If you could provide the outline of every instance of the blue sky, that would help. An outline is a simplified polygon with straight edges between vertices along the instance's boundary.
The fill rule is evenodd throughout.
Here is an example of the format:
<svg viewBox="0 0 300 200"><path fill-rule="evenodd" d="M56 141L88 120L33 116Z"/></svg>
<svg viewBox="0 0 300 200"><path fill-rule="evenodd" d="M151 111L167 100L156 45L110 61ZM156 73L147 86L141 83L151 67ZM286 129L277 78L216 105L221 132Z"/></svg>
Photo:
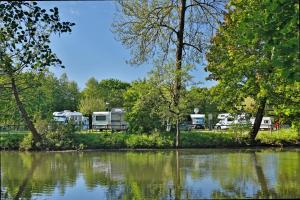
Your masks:
<svg viewBox="0 0 300 200"><path fill-rule="evenodd" d="M130 57L130 50L125 48L119 41L115 40L115 36L111 31L111 25L113 21L116 10L115 2L111 1L68 1L62 2L56 1L48 2L38 2L41 7L49 9L55 6L59 9L61 20L68 21L76 23L71 34L64 34L60 36L53 36L51 40L51 46L53 50L62 61L66 68L62 69L54 67L50 70L59 76L66 71L68 78L77 82L80 89L84 88L86 82L89 78L94 77L99 80L110 78L115 78L123 81L130 82L137 79L145 77L151 68L151 64L144 64L140 66L132 66L125 63ZM210 86L214 84L212 81L205 81L205 77L207 76L202 67L198 66L193 72L194 80L203 82L203 86Z"/></svg>

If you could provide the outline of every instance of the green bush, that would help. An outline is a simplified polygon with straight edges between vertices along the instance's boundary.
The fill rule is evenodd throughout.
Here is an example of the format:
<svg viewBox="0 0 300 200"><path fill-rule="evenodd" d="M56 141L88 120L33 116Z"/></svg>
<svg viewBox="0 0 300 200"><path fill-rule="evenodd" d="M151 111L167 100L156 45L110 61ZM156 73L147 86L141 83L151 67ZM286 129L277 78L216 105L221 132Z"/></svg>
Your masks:
<svg viewBox="0 0 300 200"><path fill-rule="evenodd" d="M0 137L0 149L3 150L15 150L19 149L19 146L21 142L28 134L19 134L13 133L15 134L1 134Z"/></svg>
<svg viewBox="0 0 300 200"><path fill-rule="evenodd" d="M70 121L67 125L57 123L53 121L49 122L48 122L44 120L40 120L36 125L37 130L42 137L42 140L35 145L35 147L33 147L33 139L31 134L27 135L20 144L20 150L61 150L72 149L76 148L74 145L74 134L76 133L77 129L74 123Z"/></svg>

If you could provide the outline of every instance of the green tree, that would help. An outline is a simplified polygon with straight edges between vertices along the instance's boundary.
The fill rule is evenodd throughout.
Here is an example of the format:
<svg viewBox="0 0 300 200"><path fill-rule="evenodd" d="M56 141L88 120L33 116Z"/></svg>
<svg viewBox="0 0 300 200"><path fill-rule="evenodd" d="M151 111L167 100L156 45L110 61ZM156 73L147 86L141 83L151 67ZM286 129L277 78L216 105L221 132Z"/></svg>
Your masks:
<svg viewBox="0 0 300 200"><path fill-rule="evenodd" d="M97 80L93 77L89 79L86 83L85 87L82 92L82 97L86 98L99 97L100 97L99 85Z"/></svg>
<svg viewBox="0 0 300 200"><path fill-rule="evenodd" d="M133 133L150 133L156 129L161 130L163 126L161 121L161 117L157 111L159 109L157 108L161 101L161 97L159 95L157 90L146 80L140 80L132 82L131 86L124 94L124 106L126 110L126 120L129 124L129 131Z"/></svg>
<svg viewBox="0 0 300 200"><path fill-rule="evenodd" d="M68 78L66 74L64 72L58 80L58 84L54 90L55 91L54 96L54 109L55 111L68 110L75 110L78 108L80 97L79 89L77 83L73 81L68 80Z"/></svg>
<svg viewBox="0 0 300 200"><path fill-rule="evenodd" d="M101 98L97 98L85 97L80 100L79 109L83 114L88 115L89 119L89 129L92 129L92 113L97 111L101 111L105 110L105 103Z"/></svg>
<svg viewBox="0 0 300 200"><path fill-rule="evenodd" d="M105 102L109 103L109 108L118 107L123 107L124 101L123 94L130 86L130 84L117 79L103 79L105 80L101 80L98 85L99 89L100 96Z"/></svg>
<svg viewBox="0 0 300 200"><path fill-rule="evenodd" d="M61 61L57 57L51 50L49 46L50 40L50 36L54 33L58 33L71 32L71 27L75 24L68 22L61 22L59 18L58 10L56 7L48 12L46 10L39 7L36 2L5 2L1 1L0 6L0 70L1 80L5 80L0 84L10 87L21 115L29 129L31 130L35 144L41 138L34 126L21 100L17 83L19 78L19 74L23 71L31 71L36 72L45 70L48 66L55 65L61 65Z"/></svg>
<svg viewBox="0 0 300 200"><path fill-rule="evenodd" d="M172 101L173 107L177 107L180 105L182 84L181 78L182 65L186 63L198 63L202 60L200 55L203 51L207 44L209 36L212 32L214 26L219 19L223 6L224 1L210 1L194 0L188 1L184 0L170 1L136 1L120 1L120 7L121 13L117 20L113 25L113 30L124 45L132 50L131 52L133 56L129 63L136 64L140 64L152 59L152 58L160 60L162 65L170 60L175 60L176 72L176 76L174 83ZM180 113L177 113L176 146L177 148L179 144L179 130L178 125Z"/></svg>
<svg viewBox="0 0 300 200"><path fill-rule="evenodd" d="M271 105L278 105L293 101L292 105L299 105L299 87L292 88L299 84L300 77L299 58L299 32L298 28L299 22L299 4L294 0L283 1L275 0L277 1L265 0L260 1L250 0L244 1L232 0L228 6L229 11L225 16L224 22L213 39L211 48L207 56L208 64L207 68L211 73L210 77L218 81L218 85L213 90L218 100L220 107L235 111L241 111L243 107L242 105L246 98L250 97L256 102L257 106L254 125L250 133L250 137L253 142L260 127L266 104ZM287 98L286 93L288 90L291 97ZM296 110L297 106L290 110Z"/></svg>

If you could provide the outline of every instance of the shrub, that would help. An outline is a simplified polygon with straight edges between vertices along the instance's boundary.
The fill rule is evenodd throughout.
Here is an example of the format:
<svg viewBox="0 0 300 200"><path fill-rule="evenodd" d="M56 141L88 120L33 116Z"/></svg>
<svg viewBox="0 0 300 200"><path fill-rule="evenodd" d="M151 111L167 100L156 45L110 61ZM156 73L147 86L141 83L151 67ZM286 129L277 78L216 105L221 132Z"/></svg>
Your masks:
<svg viewBox="0 0 300 200"><path fill-rule="evenodd" d="M42 141L38 142L33 148L33 139L31 134L30 134L24 138L20 145L20 149L23 150L58 150L73 149L75 148L74 143L74 133L78 130L73 122L70 122L65 125L66 124L60 124L53 121L49 122L48 122L44 120L39 120L36 125L37 131L41 134L42 138Z"/></svg>
<svg viewBox="0 0 300 200"><path fill-rule="evenodd" d="M28 134L24 134L25 133L21 134L1 134L0 137L0 149L3 150L9 149L10 150L15 150L19 149L19 146L21 142L26 136Z"/></svg>

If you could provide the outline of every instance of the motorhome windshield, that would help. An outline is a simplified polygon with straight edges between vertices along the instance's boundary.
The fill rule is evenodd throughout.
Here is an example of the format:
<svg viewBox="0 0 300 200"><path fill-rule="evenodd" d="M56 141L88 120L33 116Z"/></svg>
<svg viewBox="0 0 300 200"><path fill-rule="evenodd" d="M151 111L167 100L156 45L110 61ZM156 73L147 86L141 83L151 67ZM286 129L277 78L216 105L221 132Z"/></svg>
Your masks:
<svg viewBox="0 0 300 200"><path fill-rule="evenodd" d="M56 116L55 115L54 120L60 122L65 122L66 120L66 116Z"/></svg>

